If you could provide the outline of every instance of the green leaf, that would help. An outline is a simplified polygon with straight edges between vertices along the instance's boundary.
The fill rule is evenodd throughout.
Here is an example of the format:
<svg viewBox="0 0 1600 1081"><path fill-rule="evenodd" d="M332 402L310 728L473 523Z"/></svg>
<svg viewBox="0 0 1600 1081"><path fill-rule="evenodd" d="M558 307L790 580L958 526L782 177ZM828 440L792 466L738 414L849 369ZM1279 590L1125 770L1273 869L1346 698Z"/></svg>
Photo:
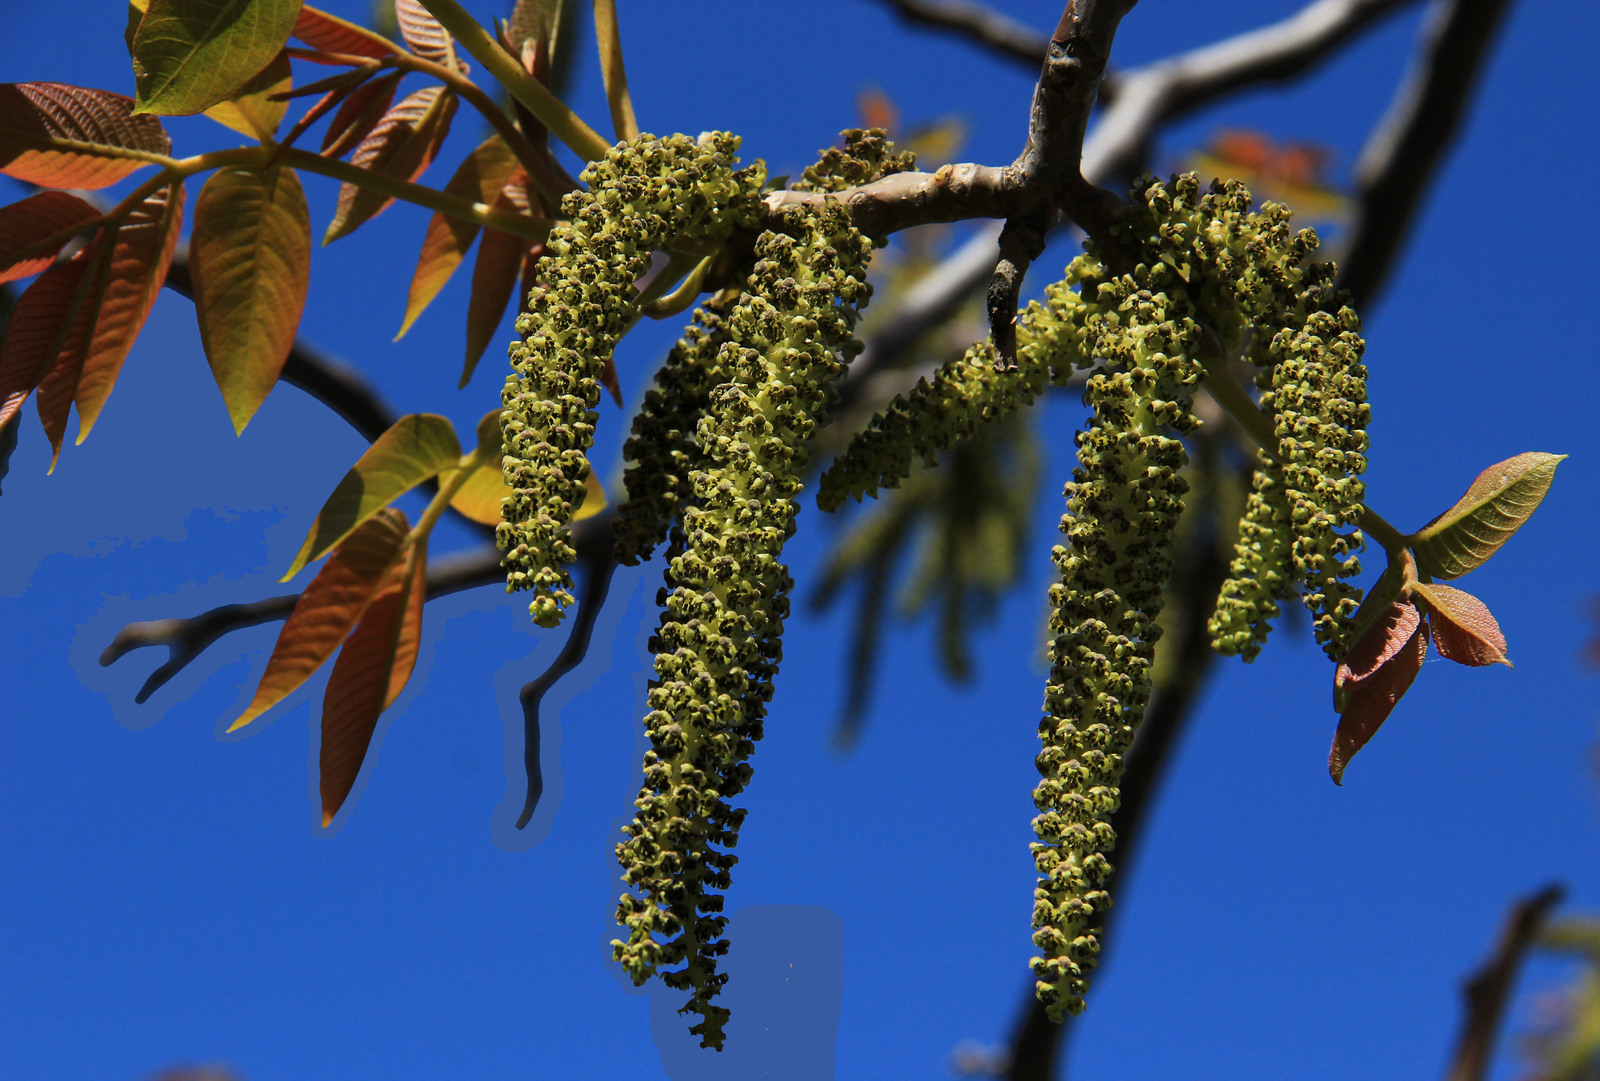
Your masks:
<svg viewBox="0 0 1600 1081"><path fill-rule="evenodd" d="M1527 521L1550 488L1557 466L1566 456L1530 451L1485 469L1456 504L1407 540L1417 556L1419 569L1426 575L1447 579L1456 578L1482 565Z"/></svg>
<svg viewBox="0 0 1600 1081"><path fill-rule="evenodd" d="M275 134L288 108L288 100L274 100L273 96L287 92L292 86L292 72L287 52L280 51L276 57L254 77L238 88L229 98L205 110L206 116L239 133L264 141Z"/></svg>
<svg viewBox="0 0 1600 1081"><path fill-rule="evenodd" d="M285 168L266 175L249 171L219 171L206 181L196 202L189 257L202 345L237 433L241 432L276 382L293 344L308 290L310 258L309 215L303 191L295 172Z"/></svg>
<svg viewBox="0 0 1600 1081"><path fill-rule="evenodd" d="M473 471L451 500L450 506L465 517L480 524L494 526L502 521L501 507L503 500L514 493L505 482L501 462L501 410L497 408L486 413L477 426L478 449L489 457L487 462ZM607 505L607 497L592 469L585 483L585 496L573 515L573 521L580 521L600 513ZM454 469L441 474L440 487L449 485L453 481Z"/></svg>
<svg viewBox="0 0 1600 1081"><path fill-rule="evenodd" d="M449 419L435 414L413 414L401 418L374 442L338 484L313 523L300 550L282 581L287 581L304 566L324 554L389 503L425 480L458 466L463 453Z"/></svg>
<svg viewBox="0 0 1600 1081"><path fill-rule="evenodd" d="M151 0L133 40L133 64L136 80L136 113L183 115L200 113L231 96L266 67L286 44L301 9L301 0Z"/></svg>

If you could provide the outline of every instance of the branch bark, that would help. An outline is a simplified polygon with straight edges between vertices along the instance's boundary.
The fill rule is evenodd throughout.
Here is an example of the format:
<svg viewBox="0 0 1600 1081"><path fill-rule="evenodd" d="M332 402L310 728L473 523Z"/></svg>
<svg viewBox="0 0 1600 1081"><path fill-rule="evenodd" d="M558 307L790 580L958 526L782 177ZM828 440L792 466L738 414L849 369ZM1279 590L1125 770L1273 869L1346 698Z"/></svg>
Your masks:
<svg viewBox="0 0 1600 1081"><path fill-rule="evenodd" d="M1523 960L1551 910L1565 897L1564 886L1553 884L1519 902L1507 916L1496 951L1463 987L1466 1009L1463 1025L1446 1079L1450 1081L1484 1081L1509 998Z"/></svg>
<svg viewBox="0 0 1600 1081"><path fill-rule="evenodd" d="M898 13L903 21L948 32L985 46L996 53L1037 70L1045 60L1050 39L1032 28L984 5L970 0L882 0L886 5Z"/></svg>
<svg viewBox="0 0 1600 1081"><path fill-rule="evenodd" d="M1427 28L1421 56L1396 97L1387 115L1368 141L1356 166L1359 211L1342 258L1339 285L1352 293L1357 310L1363 310L1383 284L1407 238L1421 200L1461 126L1494 40L1512 0L1443 0L1435 6Z"/></svg>

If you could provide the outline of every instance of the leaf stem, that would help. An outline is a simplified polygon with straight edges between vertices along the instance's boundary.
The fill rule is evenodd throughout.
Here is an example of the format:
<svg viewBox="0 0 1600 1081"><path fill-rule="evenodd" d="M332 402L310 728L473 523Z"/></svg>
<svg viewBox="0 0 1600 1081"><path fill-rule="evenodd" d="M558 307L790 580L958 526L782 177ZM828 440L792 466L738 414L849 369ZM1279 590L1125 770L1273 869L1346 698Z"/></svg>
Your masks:
<svg viewBox="0 0 1600 1081"><path fill-rule="evenodd" d="M1206 341L1211 347L1203 350L1201 358L1206 374L1203 386L1217 404L1226 411L1269 456L1281 461L1273 422L1228 371L1225 352L1215 334L1208 331ZM1392 556L1396 556L1409 546L1400 531L1370 507L1364 505L1359 526Z"/></svg>
<svg viewBox="0 0 1600 1081"><path fill-rule="evenodd" d="M585 160L593 160L604 156L611 145L511 57L456 0L419 0L422 4L461 45L474 58L559 139Z"/></svg>
<svg viewBox="0 0 1600 1081"><path fill-rule="evenodd" d="M615 0L593 0L593 14L603 80L614 129L618 140L631 141L638 138L639 131L628 87L619 32Z"/></svg>
<svg viewBox="0 0 1600 1081"><path fill-rule="evenodd" d="M407 544L415 544L427 538L437 521L449 508L451 502L475 472L491 460L499 457L502 449L496 446L485 447L481 445L471 453L462 457L459 464L446 481L442 483L407 538Z"/></svg>

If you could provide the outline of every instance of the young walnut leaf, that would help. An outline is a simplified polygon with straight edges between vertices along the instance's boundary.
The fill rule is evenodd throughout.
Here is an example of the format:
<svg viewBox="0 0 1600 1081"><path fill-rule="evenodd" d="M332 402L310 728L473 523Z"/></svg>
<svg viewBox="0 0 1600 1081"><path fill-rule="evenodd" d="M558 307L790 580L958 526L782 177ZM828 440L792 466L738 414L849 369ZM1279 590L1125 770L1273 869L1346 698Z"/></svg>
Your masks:
<svg viewBox="0 0 1600 1081"><path fill-rule="evenodd" d="M1506 641L1496 621L1485 604L1473 595L1440 583L1418 584L1412 586L1413 593L1427 608L1434 643L1440 654L1450 660L1469 666L1483 666L1497 663L1512 667L1506 656Z"/></svg>
<svg viewBox="0 0 1600 1081"><path fill-rule="evenodd" d="M388 576L408 532L408 522L403 512L385 507L345 538L300 596L276 642L261 681L249 707L227 728L230 733L252 722L303 684L334 652L361 617Z"/></svg>
<svg viewBox="0 0 1600 1081"><path fill-rule="evenodd" d="M55 336L56 350L39 379L36 401L41 422L52 448L51 473L55 467L65 435L74 389L92 338L93 330L107 283L114 239L103 233L72 261L83 260L84 267Z"/></svg>
<svg viewBox="0 0 1600 1081"><path fill-rule="evenodd" d="M458 63L452 38L432 14L416 0L395 0L394 5L397 22L405 42L412 53L429 61L451 67L465 67Z"/></svg>
<svg viewBox="0 0 1600 1081"><path fill-rule="evenodd" d="M321 151L327 157L340 158L362 142L384 117L392 104L395 93L404 73L394 72L371 79L351 89L329 92L330 100L337 94L343 97L324 134ZM316 112L323 105L320 101L310 112Z"/></svg>
<svg viewBox="0 0 1600 1081"><path fill-rule="evenodd" d="M1454 579L1482 565L1528 520L1550 488L1557 466L1566 456L1530 451L1487 468L1455 505L1409 539L1421 571L1431 577Z"/></svg>
<svg viewBox="0 0 1600 1081"><path fill-rule="evenodd" d="M0 342L0 427L6 427L73 337L86 344L88 313L82 309L88 285L84 280L91 264L87 251L81 251L68 260L47 270L24 291L9 315L4 338Z"/></svg>
<svg viewBox="0 0 1600 1081"><path fill-rule="evenodd" d="M1342 776L1351 759L1373 736L1414 681L1425 659L1427 646L1427 629L1418 624L1399 649L1367 678L1347 687L1348 694L1330 751L1329 772L1335 783L1342 785Z"/></svg>
<svg viewBox="0 0 1600 1081"><path fill-rule="evenodd" d="M151 0L131 43L137 92L136 112L181 115L200 113L229 98L267 66L286 44L301 9L301 0Z"/></svg>
<svg viewBox="0 0 1600 1081"><path fill-rule="evenodd" d="M1346 657L1336 670L1335 683L1335 707L1342 710L1352 689L1373 676L1381 666L1390 661L1413 637L1423 616L1415 605L1407 602L1396 602L1388 605L1354 643Z"/></svg>
<svg viewBox="0 0 1600 1081"><path fill-rule="evenodd" d="M274 95L282 95L292 89L293 79L288 53L281 51L255 76L234 91L227 100L221 101L204 111L207 117L241 134L265 141L274 135L288 108L287 100Z"/></svg>
<svg viewBox="0 0 1600 1081"><path fill-rule="evenodd" d="M471 293L466 316L466 356L458 387L465 387L504 318L507 306L515 290L529 244L528 239L486 228L480 241L474 264ZM494 202L495 209L510 212L527 213L531 207L526 187L528 174L519 168L511 176Z"/></svg>
<svg viewBox="0 0 1600 1081"><path fill-rule="evenodd" d="M33 247L72 227L99 218L100 211L79 197L60 191L42 191L11 205L0 208L0 283L31 276L49 267L72 238L71 234L61 236L47 247L34 252Z"/></svg>
<svg viewBox="0 0 1600 1081"><path fill-rule="evenodd" d="M309 215L301 183L293 171L284 167L266 175L252 171L220 170L207 180L197 199L190 248L190 265L202 345L237 434L241 432L277 381L294 341L309 286L310 250Z"/></svg>
<svg viewBox="0 0 1600 1081"><path fill-rule="evenodd" d="M365 56L378 59L401 52L400 48L392 41L368 29L307 5L302 7L293 27L292 36L315 48L328 52Z"/></svg>
<svg viewBox="0 0 1600 1081"><path fill-rule="evenodd" d="M410 181L416 180L432 161L447 134L457 103L456 95L437 85L415 91L391 109L356 149L352 159L353 165ZM335 215L324 237L324 244L345 236L386 208L394 200L390 197L348 183L341 185Z"/></svg>
<svg viewBox="0 0 1600 1081"><path fill-rule="evenodd" d="M426 544L418 542L409 549L405 559L396 561L340 652L326 688L322 712L319 769L323 827L328 827L349 796L367 755L379 716L398 696L409 679L417 656L426 590Z"/></svg>
<svg viewBox="0 0 1600 1081"><path fill-rule="evenodd" d="M436 414L414 414L400 418L372 444L340 481L313 523L298 554L281 581L288 581L304 566L327 552L389 503L425 480L458 466L462 451L450 420Z"/></svg>
<svg viewBox="0 0 1600 1081"><path fill-rule="evenodd" d="M156 191L133 211L118 231L109 269L108 283L73 395L79 419L78 445L86 439L117 380L121 368L145 322L164 283L181 230L184 193L181 183Z"/></svg>
<svg viewBox="0 0 1600 1081"><path fill-rule="evenodd" d="M0 173L43 187L97 189L111 185L150 163L144 155L167 155L171 149L170 140L156 117L133 115L133 100L120 95L58 83L36 82L0 85ZM63 148L62 141L76 145Z"/></svg>
<svg viewBox="0 0 1600 1081"><path fill-rule="evenodd" d="M462 261L479 231L478 224L436 212L427 226L417 266L410 286L403 323L395 341L404 336L417 318L444 286ZM490 205L496 200L516 167L516 159L502 138L496 134L474 149L461 164L445 187L446 193Z"/></svg>

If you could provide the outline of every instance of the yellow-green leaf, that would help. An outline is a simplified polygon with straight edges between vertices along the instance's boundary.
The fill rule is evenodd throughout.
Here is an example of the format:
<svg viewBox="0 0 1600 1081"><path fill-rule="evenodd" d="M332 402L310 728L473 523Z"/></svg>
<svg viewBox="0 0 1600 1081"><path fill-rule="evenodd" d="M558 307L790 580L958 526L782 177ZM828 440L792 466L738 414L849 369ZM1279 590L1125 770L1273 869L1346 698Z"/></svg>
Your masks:
<svg viewBox="0 0 1600 1081"><path fill-rule="evenodd" d="M205 110L206 116L239 133L265 141L274 135L288 108L288 100L273 100L272 95L288 91L292 86L292 72L287 52L280 50L277 56L258 74L236 90L229 98Z"/></svg>
<svg viewBox="0 0 1600 1081"><path fill-rule="evenodd" d="M505 482L501 466L501 448L500 409L494 409L487 413L480 421L477 428L480 449L491 448L492 457L470 475L451 501L451 507L469 519L484 525L495 526L502 520L501 507L503 499L512 494L512 490ZM606 508L607 500L602 485L592 471L586 481L584 499L573 515L574 522L594 516ZM452 471L440 475L441 486L448 485L454 475Z"/></svg>
<svg viewBox="0 0 1600 1081"><path fill-rule="evenodd" d="M324 554L389 503L417 485L458 465L462 452L450 420L436 414L414 414L400 418L372 444L338 484L313 523L300 550L282 581L287 581L304 566Z"/></svg>
<svg viewBox="0 0 1600 1081"><path fill-rule="evenodd" d="M423 605L426 591L426 545L422 542L411 547L405 560L396 561L337 658L324 695L319 754L319 781L324 827L330 824L350 793L366 757L380 714L392 704L410 677L419 648Z"/></svg>
<svg viewBox="0 0 1600 1081"><path fill-rule="evenodd" d="M247 171L219 171L207 180L196 202L189 257L202 345L237 433L241 432L277 380L293 344L307 294L310 262L309 214L301 185L293 171L285 168L268 175Z"/></svg>
<svg viewBox="0 0 1600 1081"><path fill-rule="evenodd" d="M1446 579L1456 578L1483 564L1528 520L1550 488L1557 466L1567 456L1529 451L1484 470L1455 505L1409 539L1423 574Z"/></svg>
<svg viewBox="0 0 1600 1081"><path fill-rule="evenodd" d="M444 286L460 264L479 231L478 224L436 212L427 226L418 262L409 291L404 319L396 340L404 336L416 319ZM461 164L445 187L447 193L485 204L494 204L516 166L516 159L502 138L496 134L478 146Z"/></svg>
<svg viewBox="0 0 1600 1081"><path fill-rule="evenodd" d="M296 606L281 631L260 684L248 708L229 726L230 733L246 725L291 694L333 654L385 583L408 532L408 522L403 512L386 507L346 538L299 597Z"/></svg>
<svg viewBox="0 0 1600 1081"><path fill-rule="evenodd" d="M151 0L133 38L133 61L136 83L136 112L175 115L198 114L231 96L269 64L287 42L301 9L301 0Z"/></svg>

